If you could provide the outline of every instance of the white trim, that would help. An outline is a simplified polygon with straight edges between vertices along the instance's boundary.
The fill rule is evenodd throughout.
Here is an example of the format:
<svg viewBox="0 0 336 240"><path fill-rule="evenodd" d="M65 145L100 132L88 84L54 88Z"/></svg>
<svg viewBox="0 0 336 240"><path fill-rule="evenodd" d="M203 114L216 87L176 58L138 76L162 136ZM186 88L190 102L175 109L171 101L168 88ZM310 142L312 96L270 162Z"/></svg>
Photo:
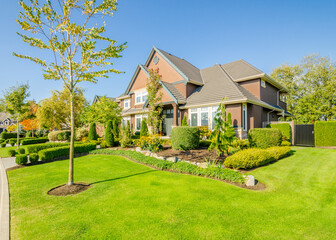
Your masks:
<svg viewBox="0 0 336 240"><path fill-rule="evenodd" d="M247 105L248 104L244 103L242 105L242 119L243 131L247 131L247 127L248 123L247 118Z"/></svg>
<svg viewBox="0 0 336 240"><path fill-rule="evenodd" d="M131 100L129 97L128 99L124 99L124 109L129 109L131 106ZM125 104L128 103L128 105L126 108Z"/></svg>

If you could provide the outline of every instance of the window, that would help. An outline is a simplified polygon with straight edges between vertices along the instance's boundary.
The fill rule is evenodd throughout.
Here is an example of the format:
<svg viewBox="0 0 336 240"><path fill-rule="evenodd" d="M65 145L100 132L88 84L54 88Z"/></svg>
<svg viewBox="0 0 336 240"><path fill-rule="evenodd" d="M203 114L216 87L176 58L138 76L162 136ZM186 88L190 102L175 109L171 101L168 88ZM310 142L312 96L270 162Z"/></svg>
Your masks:
<svg viewBox="0 0 336 240"><path fill-rule="evenodd" d="M194 108L190 110L191 114L191 126L197 126L198 124L198 115L197 108Z"/></svg>
<svg viewBox="0 0 336 240"><path fill-rule="evenodd" d="M247 108L246 104L243 104L243 130L246 131L247 129Z"/></svg>
<svg viewBox="0 0 336 240"><path fill-rule="evenodd" d="M208 124L208 115L209 115L208 111L208 107L202 107L201 110L201 126L207 126Z"/></svg>
<svg viewBox="0 0 336 240"><path fill-rule="evenodd" d="M211 111L212 109L212 118L211 129L213 130L215 128L216 124L215 120L214 120L216 116L217 112L219 106L212 106Z"/></svg>
<svg viewBox="0 0 336 240"><path fill-rule="evenodd" d="M122 120L122 124L125 126L127 126L127 122L128 122L132 123L129 121L131 121L130 117L124 117Z"/></svg>
<svg viewBox="0 0 336 240"><path fill-rule="evenodd" d="M130 108L130 99L125 99L124 102L124 108Z"/></svg>
<svg viewBox="0 0 336 240"><path fill-rule="evenodd" d="M266 84L264 80L261 80L261 87L266 88Z"/></svg>
<svg viewBox="0 0 336 240"><path fill-rule="evenodd" d="M155 56L153 60L153 62L156 66L159 61L159 57L157 56Z"/></svg>
<svg viewBox="0 0 336 240"><path fill-rule="evenodd" d="M136 104L143 103L147 100L147 91L141 91L143 92L138 92L135 94Z"/></svg>
<svg viewBox="0 0 336 240"><path fill-rule="evenodd" d="M143 118L146 118L146 115L136 115L135 118L136 131L140 131L141 127L141 123Z"/></svg>

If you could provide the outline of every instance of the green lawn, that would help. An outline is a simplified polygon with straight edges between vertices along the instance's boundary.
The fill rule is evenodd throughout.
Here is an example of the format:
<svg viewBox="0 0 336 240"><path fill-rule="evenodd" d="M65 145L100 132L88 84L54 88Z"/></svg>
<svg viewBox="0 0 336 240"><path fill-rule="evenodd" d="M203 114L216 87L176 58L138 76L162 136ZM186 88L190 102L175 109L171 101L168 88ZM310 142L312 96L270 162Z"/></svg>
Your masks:
<svg viewBox="0 0 336 240"><path fill-rule="evenodd" d="M296 151L293 156L251 172L258 180L268 185L266 191L254 191L240 188L215 180L194 176L158 171L117 156L91 155L77 158L75 162L75 180L94 184L92 188L75 196L59 197L47 195L47 191L51 188L65 183L67 178L68 161L59 161L15 170L8 173L10 187L11 221L11 239L218 239L335 239L336 218L336 150L306 148L292 148Z"/></svg>
<svg viewBox="0 0 336 240"><path fill-rule="evenodd" d="M0 148L0 157L4 158L9 157L10 157L9 152L8 154L8 150L12 149L16 150L17 153L17 146L13 146L15 147L8 147ZM29 145L24 145L26 146L20 146L20 148L24 148Z"/></svg>

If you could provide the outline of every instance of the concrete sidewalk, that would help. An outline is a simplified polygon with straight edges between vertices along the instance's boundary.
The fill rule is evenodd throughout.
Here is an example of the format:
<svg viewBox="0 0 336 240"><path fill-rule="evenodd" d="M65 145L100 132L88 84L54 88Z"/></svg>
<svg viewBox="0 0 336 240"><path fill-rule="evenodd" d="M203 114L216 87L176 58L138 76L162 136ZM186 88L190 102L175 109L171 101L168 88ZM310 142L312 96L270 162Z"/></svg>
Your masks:
<svg viewBox="0 0 336 240"><path fill-rule="evenodd" d="M10 224L9 203L9 197L8 182L7 178L6 169L11 167L16 166L15 159L16 158L0 158L0 240L9 240L10 234Z"/></svg>

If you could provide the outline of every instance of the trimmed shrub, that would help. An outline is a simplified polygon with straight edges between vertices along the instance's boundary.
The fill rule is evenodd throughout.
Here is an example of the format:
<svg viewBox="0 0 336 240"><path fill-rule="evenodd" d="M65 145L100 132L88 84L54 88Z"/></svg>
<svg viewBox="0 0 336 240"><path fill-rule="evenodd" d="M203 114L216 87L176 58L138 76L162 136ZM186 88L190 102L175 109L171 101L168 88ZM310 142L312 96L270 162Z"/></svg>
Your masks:
<svg viewBox="0 0 336 240"><path fill-rule="evenodd" d="M24 147L26 148L27 155L28 154L35 153L39 153L38 152L45 149L58 147L65 146L69 145L69 143L47 143L43 144L38 144Z"/></svg>
<svg viewBox="0 0 336 240"><path fill-rule="evenodd" d="M12 149L11 149L9 150L8 151L8 155L11 155L9 156L14 157L16 155L16 151Z"/></svg>
<svg viewBox="0 0 336 240"><path fill-rule="evenodd" d="M39 155L37 153L33 153L29 155L29 159L31 163L35 163L38 162L39 158Z"/></svg>
<svg viewBox="0 0 336 240"><path fill-rule="evenodd" d="M211 141L207 140L200 140L199 145L200 147L204 147L208 148L211 144Z"/></svg>
<svg viewBox="0 0 336 240"><path fill-rule="evenodd" d="M224 166L227 167L237 169L248 169L265 165L283 158L289 156L291 151L290 147L272 147L267 149L261 149L253 148L242 150L226 158L224 162Z"/></svg>
<svg viewBox="0 0 336 240"><path fill-rule="evenodd" d="M1 143L1 148L5 148L6 147L6 143Z"/></svg>
<svg viewBox="0 0 336 240"><path fill-rule="evenodd" d="M245 183L246 180L240 172L215 166L209 167L204 169L189 163L185 162L179 162L175 163L168 161L162 160L152 157L146 156L138 152L132 151L116 150L102 149L94 150L89 153L92 154L100 154L119 155L129 157L137 161L154 167L161 170L170 170L181 173L186 173L214 178L221 180L224 180L237 183Z"/></svg>
<svg viewBox="0 0 336 240"><path fill-rule="evenodd" d="M23 148L19 148L18 150L19 154L25 154L25 149Z"/></svg>
<svg viewBox="0 0 336 240"><path fill-rule="evenodd" d="M98 136L96 130L96 123L91 123L88 136L88 140L97 140L98 138Z"/></svg>
<svg viewBox="0 0 336 240"><path fill-rule="evenodd" d="M250 148L252 149L248 149L242 150L226 158L224 162L224 166L229 168L240 169L248 169L260 166L265 165L276 160L272 155L271 153L264 149L260 149Z"/></svg>
<svg viewBox="0 0 336 240"><path fill-rule="evenodd" d="M281 146L291 146L291 143L288 141L282 141Z"/></svg>
<svg viewBox="0 0 336 240"><path fill-rule="evenodd" d="M262 148L266 148L274 146L280 146L282 141L282 134L280 130L279 129L265 128L257 128L249 130L248 135L248 139L251 147Z"/></svg>
<svg viewBox="0 0 336 240"><path fill-rule="evenodd" d="M113 124L113 129L114 137L117 138L119 137L119 133L118 120L116 119L114 119Z"/></svg>
<svg viewBox="0 0 336 240"><path fill-rule="evenodd" d="M336 146L336 121L317 121L319 122L315 122L314 126L315 140L315 146Z"/></svg>
<svg viewBox="0 0 336 240"><path fill-rule="evenodd" d="M48 136L49 141L53 142L58 141L66 141L70 139L71 132L67 130L63 130L65 131L54 131L49 133Z"/></svg>
<svg viewBox="0 0 336 240"><path fill-rule="evenodd" d="M47 149L42 150L38 152L39 158L42 161L51 161L55 159L60 157L64 157L69 156L70 146L65 146L63 147L59 147ZM75 153L81 153L88 152L97 148L95 143L87 143L85 144L81 144L75 145L74 149Z"/></svg>
<svg viewBox="0 0 336 240"><path fill-rule="evenodd" d="M10 140L9 143L11 146L15 146L16 142L17 141Z"/></svg>
<svg viewBox="0 0 336 240"><path fill-rule="evenodd" d="M182 126L188 126L187 120L185 115L182 120Z"/></svg>
<svg viewBox="0 0 336 240"><path fill-rule="evenodd" d="M114 139L113 128L113 124L111 120L109 122L108 120L107 126L105 130L105 139L106 145L107 147L111 147L114 146Z"/></svg>
<svg viewBox="0 0 336 240"><path fill-rule="evenodd" d="M4 139L0 139L0 144L4 142L5 140Z"/></svg>
<svg viewBox="0 0 336 240"><path fill-rule="evenodd" d="M19 154L21 155L17 155L15 160L16 164L21 165L26 165L28 161L28 158L26 154Z"/></svg>
<svg viewBox="0 0 336 240"><path fill-rule="evenodd" d="M288 123L280 123L278 124L268 124L267 127L271 128L278 129L280 130L284 139L282 140L285 140L289 142L291 142L291 138L292 134L291 125Z"/></svg>
<svg viewBox="0 0 336 240"><path fill-rule="evenodd" d="M1 134L1 139L5 139L4 140L12 138L16 138L17 137L17 133L13 133L3 132Z"/></svg>
<svg viewBox="0 0 336 240"><path fill-rule="evenodd" d="M237 139L233 141L231 145L234 148L246 149L250 147L249 141L248 139L244 139L240 140L241 139Z"/></svg>
<svg viewBox="0 0 336 240"><path fill-rule="evenodd" d="M46 137L41 138L27 139L21 140L21 145L30 145L34 144L45 143L49 141L50 140Z"/></svg>
<svg viewBox="0 0 336 240"><path fill-rule="evenodd" d="M31 131L27 131L26 134L26 136L24 137L30 138L32 136L32 132Z"/></svg>
<svg viewBox="0 0 336 240"><path fill-rule="evenodd" d="M194 149L198 148L200 139L200 132L198 128L196 127L187 127L182 126L178 127L174 127L172 130L171 134L172 148L175 150L187 150Z"/></svg>
<svg viewBox="0 0 336 240"><path fill-rule="evenodd" d="M147 137L148 135L148 128L146 118L143 118L141 123L140 136L141 137Z"/></svg>

